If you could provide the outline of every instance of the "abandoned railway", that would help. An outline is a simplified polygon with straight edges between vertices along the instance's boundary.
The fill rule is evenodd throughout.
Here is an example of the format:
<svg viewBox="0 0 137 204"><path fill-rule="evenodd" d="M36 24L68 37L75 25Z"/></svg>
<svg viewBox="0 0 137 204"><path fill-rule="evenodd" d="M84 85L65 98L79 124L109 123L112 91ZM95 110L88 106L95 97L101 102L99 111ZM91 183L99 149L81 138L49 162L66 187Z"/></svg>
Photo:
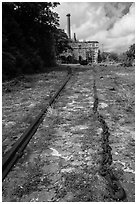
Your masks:
<svg viewBox="0 0 137 204"><path fill-rule="evenodd" d="M50 106L51 106L59 94L65 86L69 79L70 79L71 75L70 72L72 71L69 71L68 75L65 80L59 88L55 94L50 100L48 104L40 113L33 122L28 128L22 136L16 142L10 150L9 152L4 155L2 163L2 179L4 179L17 160L19 158L20 158L23 153L23 151L30 140L32 136L33 136L41 122L42 122L44 115L47 111L49 107Z"/></svg>
<svg viewBox="0 0 137 204"><path fill-rule="evenodd" d="M128 68L121 68L114 66L107 67L89 66L71 65L65 80L54 95L44 107L28 129L3 156L3 201L26 202L67 201L74 201L107 202L120 201L129 202L134 201L135 197L134 168L135 163L134 158L134 95L133 87L134 83L134 71Z"/></svg>

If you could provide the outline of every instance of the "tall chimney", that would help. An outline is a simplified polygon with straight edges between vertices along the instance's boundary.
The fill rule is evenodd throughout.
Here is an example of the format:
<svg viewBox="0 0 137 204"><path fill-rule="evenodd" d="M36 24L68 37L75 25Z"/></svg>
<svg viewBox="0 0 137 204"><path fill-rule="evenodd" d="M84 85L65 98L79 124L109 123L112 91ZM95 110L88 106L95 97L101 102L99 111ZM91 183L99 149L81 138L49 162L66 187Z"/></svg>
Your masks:
<svg viewBox="0 0 137 204"><path fill-rule="evenodd" d="M76 43L76 34L74 32L74 40Z"/></svg>
<svg viewBox="0 0 137 204"><path fill-rule="evenodd" d="M67 16L67 32L69 39L71 39L71 35L70 26L70 14L65 15Z"/></svg>

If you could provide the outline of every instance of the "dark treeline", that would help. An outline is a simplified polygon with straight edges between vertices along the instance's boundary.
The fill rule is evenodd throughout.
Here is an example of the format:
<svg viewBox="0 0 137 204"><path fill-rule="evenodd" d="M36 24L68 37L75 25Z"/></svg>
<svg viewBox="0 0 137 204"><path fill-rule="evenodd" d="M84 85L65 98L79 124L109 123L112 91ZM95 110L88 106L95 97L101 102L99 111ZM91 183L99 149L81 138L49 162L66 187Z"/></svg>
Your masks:
<svg viewBox="0 0 137 204"><path fill-rule="evenodd" d="M2 71L3 79L7 79L22 74L29 73L33 73L46 71L47 67L55 66L56 62L56 56L64 49L64 45L68 46L67 45L68 39L66 35L63 30L58 29L59 23L59 18L57 13L53 12L54 8L60 3L44 2L13 2L3 2L2 5Z"/></svg>

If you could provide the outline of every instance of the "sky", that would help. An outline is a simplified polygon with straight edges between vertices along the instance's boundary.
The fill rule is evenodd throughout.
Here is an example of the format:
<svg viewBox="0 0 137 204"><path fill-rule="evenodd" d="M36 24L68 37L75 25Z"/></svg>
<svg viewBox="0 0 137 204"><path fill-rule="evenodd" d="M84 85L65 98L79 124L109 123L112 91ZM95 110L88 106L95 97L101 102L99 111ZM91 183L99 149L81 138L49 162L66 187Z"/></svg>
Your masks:
<svg viewBox="0 0 137 204"><path fill-rule="evenodd" d="M71 15L71 38L73 38L75 32L77 40L94 40L99 42L100 50L108 52L115 52L120 53L126 51L131 44L135 43L135 2L60 2L60 4L54 11L58 13L60 18L60 28L65 30L67 33L67 18L66 16L69 12Z"/></svg>

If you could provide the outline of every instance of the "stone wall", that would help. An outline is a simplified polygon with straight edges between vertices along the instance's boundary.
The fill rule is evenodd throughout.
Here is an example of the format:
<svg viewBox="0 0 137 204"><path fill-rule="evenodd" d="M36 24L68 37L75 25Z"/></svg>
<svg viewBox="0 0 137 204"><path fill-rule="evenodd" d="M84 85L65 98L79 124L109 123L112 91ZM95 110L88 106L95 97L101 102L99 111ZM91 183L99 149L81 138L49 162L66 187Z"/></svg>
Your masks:
<svg viewBox="0 0 137 204"><path fill-rule="evenodd" d="M86 59L90 62L97 63L98 49L98 43L99 42L95 41L77 42L79 41L75 42L70 42L70 45L73 49L73 53L72 51L74 59L78 60L79 61L80 57L82 60L86 60Z"/></svg>

